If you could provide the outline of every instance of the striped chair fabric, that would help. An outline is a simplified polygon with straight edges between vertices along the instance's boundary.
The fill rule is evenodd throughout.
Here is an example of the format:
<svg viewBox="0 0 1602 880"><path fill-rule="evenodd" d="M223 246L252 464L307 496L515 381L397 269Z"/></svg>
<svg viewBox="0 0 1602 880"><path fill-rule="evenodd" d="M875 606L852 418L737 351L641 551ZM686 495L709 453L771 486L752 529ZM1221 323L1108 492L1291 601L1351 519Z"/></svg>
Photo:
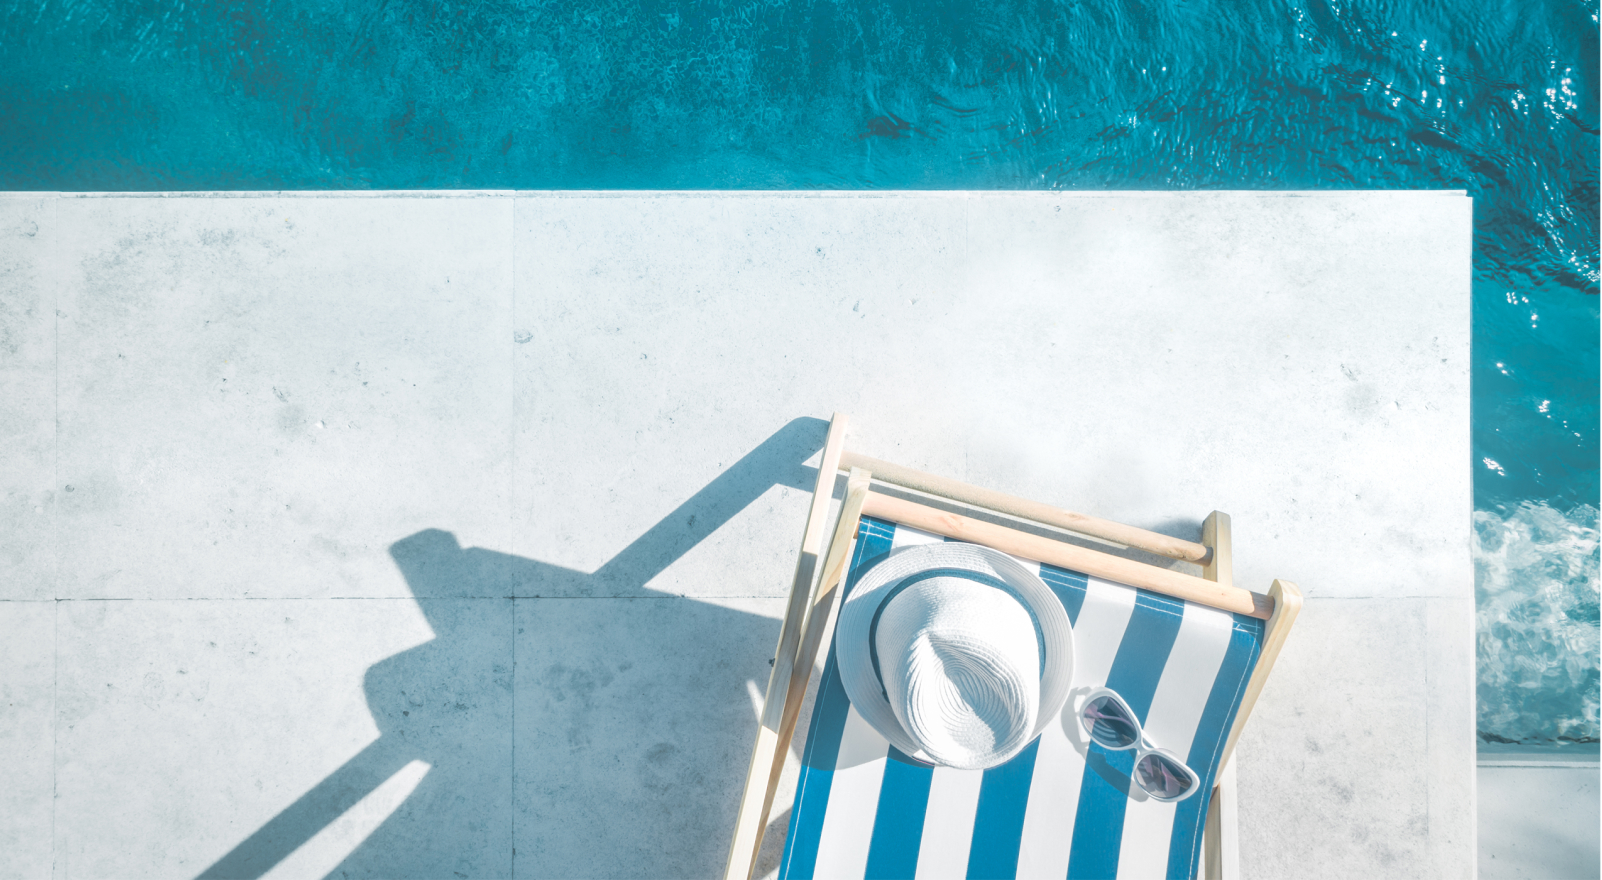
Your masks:
<svg viewBox="0 0 1602 880"><path fill-rule="evenodd" d="M1075 632L1074 690L1106 685L1126 698L1152 742L1180 755L1202 779L1203 791L1178 804L1153 801L1130 781L1134 753L1086 746L1070 710L1027 749L1005 764L982 772L920 766L888 744L852 708L840 680L831 649L815 703L780 869L780 878L1192 878L1197 875L1208 800L1225 743L1261 645L1264 622L1021 559L1038 573L1064 605ZM847 595L866 570L895 549L944 539L889 522L864 517L845 587Z"/></svg>

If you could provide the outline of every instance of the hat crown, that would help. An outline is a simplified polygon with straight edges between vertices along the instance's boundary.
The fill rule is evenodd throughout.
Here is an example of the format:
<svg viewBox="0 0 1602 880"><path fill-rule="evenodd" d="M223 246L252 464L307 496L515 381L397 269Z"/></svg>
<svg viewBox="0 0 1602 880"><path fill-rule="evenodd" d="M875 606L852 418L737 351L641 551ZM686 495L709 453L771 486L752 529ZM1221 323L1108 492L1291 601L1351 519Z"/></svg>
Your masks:
<svg viewBox="0 0 1602 880"><path fill-rule="evenodd" d="M965 769L989 769L1017 756L1062 711L1072 682L1074 649L1072 628L1064 605L1036 572L1008 555L980 545L920 539L920 534L906 529L907 545L894 548L847 586L833 645L840 679L851 704L866 723L903 754L914 760Z"/></svg>
<svg viewBox="0 0 1602 880"><path fill-rule="evenodd" d="M963 769L977 769L1000 764L1027 745L1034 735L1039 709L1041 682L1041 653L1035 623L1028 609L1005 589L959 574L928 577L907 585L885 603L873 636L884 693L897 720L922 751L936 763Z"/></svg>

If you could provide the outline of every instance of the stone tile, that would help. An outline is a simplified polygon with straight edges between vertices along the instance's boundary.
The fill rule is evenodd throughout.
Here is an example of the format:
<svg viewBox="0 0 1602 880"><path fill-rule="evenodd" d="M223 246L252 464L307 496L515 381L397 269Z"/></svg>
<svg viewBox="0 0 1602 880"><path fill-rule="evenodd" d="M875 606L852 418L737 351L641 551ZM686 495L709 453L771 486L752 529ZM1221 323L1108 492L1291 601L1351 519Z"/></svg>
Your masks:
<svg viewBox="0 0 1602 880"><path fill-rule="evenodd" d="M756 711L778 635L782 602L770 599L695 600L675 598L517 600L516 873L518 877L706 877L721 873L756 727Z"/></svg>
<svg viewBox="0 0 1602 880"><path fill-rule="evenodd" d="M333 841L346 847L339 877L507 876L510 866L511 609L509 600L359 600L74 601L61 603L55 853L58 876L109 877L258 876L342 817L356 801L419 759L430 766L409 796L366 837Z"/></svg>
<svg viewBox="0 0 1602 880"><path fill-rule="evenodd" d="M471 543L504 547L509 524L511 292L510 199L243 199L195 198L62 199L61 245L59 536L62 595L74 597L246 597L408 596L385 552L390 542L428 527L451 528Z"/></svg>
<svg viewBox="0 0 1602 880"><path fill-rule="evenodd" d="M963 252L961 198L704 197L667 194L517 199L518 298L517 395L517 554L600 576L570 585L562 595L641 595L646 589L697 596L783 595L787 591L813 478L797 466L820 448L830 413L838 409L860 417L853 435L863 440L933 427L951 374L973 359L947 356L904 358L906 330L937 319L962 291L951 282ZM665 521L709 536L676 563L612 564L616 553ZM704 513L680 507L747 455L754 457Z"/></svg>
<svg viewBox="0 0 1602 880"><path fill-rule="evenodd" d="M1480 804L1478 851L1479 877L1485 880L1528 880L1558 878L1596 878L1602 874L1602 843L1599 839L1602 817L1599 801L1599 774L1596 765L1581 767L1556 763L1546 766L1508 767L1481 767L1477 769Z"/></svg>
<svg viewBox="0 0 1602 880"><path fill-rule="evenodd" d="M1429 755L1429 603L1419 599L1308 600L1238 745L1240 857L1243 878L1270 878L1471 876L1471 872L1436 872L1433 838L1456 829L1432 827L1432 795L1438 790Z"/></svg>
<svg viewBox="0 0 1602 880"><path fill-rule="evenodd" d="M968 297L921 343L941 350L965 344L987 352L1023 346L1042 360L1040 368L1011 371L1005 394L992 376L976 371L948 395L965 402L946 434L966 437L969 479L1118 520L1156 525L1176 516L1202 517L1214 507L1233 515L1237 582L1264 591L1275 577L1292 579L1316 596L1465 596L1471 583L1466 512L1470 507L1469 388L1471 200L1418 193L1280 194L1195 193L1018 197L991 193L969 200Z"/></svg>
<svg viewBox="0 0 1602 880"><path fill-rule="evenodd" d="M1463 647L1475 644L1474 598L1456 599L1430 599L1426 607L1426 689L1428 720L1427 739L1430 829L1430 876L1442 878L1476 877L1476 805L1475 772L1477 741L1476 731L1476 660L1473 651Z"/></svg>
<svg viewBox="0 0 1602 880"><path fill-rule="evenodd" d="M59 243L55 199L47 194L0 198L0 447L7 451L0 459L0 599L53 598L55 561L50 541L54 503L55 429L56 287L51 256Z"/></svg>
<svg viewBox="0 0 1602 880"><path fill-rule="evenodd" d="M519 554L602 576L570 585L564 595L624 595L651 587L691 595L752 595L724 574L739 547L787 546L801 502L776 488L713 534L704 560L601 573L619 549L664 519L733 461L783 434L795 413L854 415L853 448L988 486L1189 537L1214 506L1234 515L1239 582L1264 590L1273 577L1291 577L1316 596L1463 596L1471 582L1464 511L1468 505L1469 199L1428 194L1166 194L1105 196L1019 193L910 198L685 194L518 198L517 498ZM739 558L763 596L782 593L787 561ZM1353 540L1375 552L1352 556Z"/></svg>
<svg viewBox="0 0 1602 880"><path fill-rule="evenodd" d="M0 709L0 783L0 876L11 878L45 878L51 875L51 834L53 799L53 736L55 653L55 602L0 601Z"/></svg>

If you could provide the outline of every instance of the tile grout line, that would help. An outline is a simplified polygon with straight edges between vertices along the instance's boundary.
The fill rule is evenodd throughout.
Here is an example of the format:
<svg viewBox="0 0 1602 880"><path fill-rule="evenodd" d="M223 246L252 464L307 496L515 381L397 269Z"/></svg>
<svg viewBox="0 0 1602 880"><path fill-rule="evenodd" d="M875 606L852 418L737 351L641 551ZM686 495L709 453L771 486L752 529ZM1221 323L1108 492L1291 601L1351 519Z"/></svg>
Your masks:
<svg viewBox="0 0 1602 880"><path fill-rule="evenodd" d="M50 838L51 866L51 876L56 875L56 823L59 799L58 790L58 764L57 760L59 731L59 616L60 603L58 599L52 606L53 641L52 652L52 704L51 708L52 750L51 761L52 775L51 832Z"/></svg>
<svg viewBox="0 0 1602 880"><path fill-rule="evenodd" d="M51 251L49 279L51 289L53 377L52 448L52 485L49 496L52 561L52 594L58 598L60 593L60 554L56 531L59 490L60 400L60 336L59 332L61 280L64 274L60 268L59 239L59 198L52 198L50 219Z"/></svg>
<svg viewBox="0 0 1602 880"><path fill-rule="evenodd" d="M60 343L59 332L61 281L65 274L60 267L59 195L51 198L50 225L50 272L53 345L52 484L49 496L49 528L52 566L51 591L55 600L52 604L52 699L51 712L52 744L51 765L52 789L50 851L51 875L56 875L56 826L59 798L58 792L59 686L60 645L59 636L60 582L60 551L58 529L57 503L59 491L60 401Z"/></svg>
<svg viewBox="0 0 1602 880"><path fill-rule="evenodd" d="M509 201L510 301L509 313L511 337L503 337L503 344L508 344L510 378L509 426L510 476L508 483L509 507L509 531L514 533L517 519L516 508L516 486L517 434L516 427L517 391L516 346L515 335L517 331L517 280L516 200L515 196Z"/></svg>
<svg viewBox="0 0 1602 880"><path fill-rule="evenodd" d="M707 601L785 599L784 595L758 594L718 594L702 595L658 593L654 595L553 595L512 593L508 594L441 595L334 595L230 596L104 596L52 597L40 599L22 599L0 598L0 605L50 601L55 602L201 602L332 601L401 601L419 599L475 601L505 599L528 600L570 600L574 601L623 599L636 600L674 600ZM1318 602L1354 601L1426 602L1444 598L1424 596L1319 596Z"/></svg>
<svg viewBox="0 0 1602 880"><path fill-rule="evenodd" d="M511 842L511 878L517 880L517 598L512 598L511 603L511 773L506 774L511 784L511 796L506 801L511 812L506 819L508 826L508 837Z"/></svg>
<svg viewBox="0 0 1602 880"><path fill-rule="evenodd" d="M135 602L158 603L183 602L310 602L354 601L405 602L421 599L433 601L485 601L508 600L589 601L622 600L657 601L676 600L703 602L734 600L785 600L786 596L747 594L695 596L684 594L571 596L515 594L451 596L414 595L407 596L327 596L177 597L146 596L126 597L68 597L32 600L0 599L0 605L31 603L49 601L55 604L71 602Z"/></svg>
<svg viewBox="0 0 1602 880"><path fill-rule="evenodd" d="M502 339L508 345L510 370L509 441L510 452L508 489L510 522L508 540L515 539L517 516L516 510L517 412L517 365L515 335L517 331L517 269L516 198L515 194L509 199L510 303L510 334ZM516 749L518 729L517 722L517 664L518 606L515 595L510 597L511 613L511 669L510 673L511 701L511 739L509 783L510 791L509 839L511 844L510 865L510 877L516 879L516 808L517 774Z"/></svg>

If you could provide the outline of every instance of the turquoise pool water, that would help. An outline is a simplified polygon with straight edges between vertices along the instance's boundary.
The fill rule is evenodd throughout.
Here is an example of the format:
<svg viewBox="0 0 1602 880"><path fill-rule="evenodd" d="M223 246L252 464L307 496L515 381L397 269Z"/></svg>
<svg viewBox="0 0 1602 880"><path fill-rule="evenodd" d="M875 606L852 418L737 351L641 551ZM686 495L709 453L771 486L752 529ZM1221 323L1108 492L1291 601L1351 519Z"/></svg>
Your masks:
<svg viewBox="0 0 1602 880"><path fill-rule="evenodd" d="M330 188L1466 188L1476 199L1473 437L1480 620L1480 728L1485 738L1536 741L1598 737L1598 0L1548 0L1539 3L1142 0L1115 2L676 2L375 1L344 5L296 1L114 3L109 0L0 0L0 189L135 190Z"/></svg>

